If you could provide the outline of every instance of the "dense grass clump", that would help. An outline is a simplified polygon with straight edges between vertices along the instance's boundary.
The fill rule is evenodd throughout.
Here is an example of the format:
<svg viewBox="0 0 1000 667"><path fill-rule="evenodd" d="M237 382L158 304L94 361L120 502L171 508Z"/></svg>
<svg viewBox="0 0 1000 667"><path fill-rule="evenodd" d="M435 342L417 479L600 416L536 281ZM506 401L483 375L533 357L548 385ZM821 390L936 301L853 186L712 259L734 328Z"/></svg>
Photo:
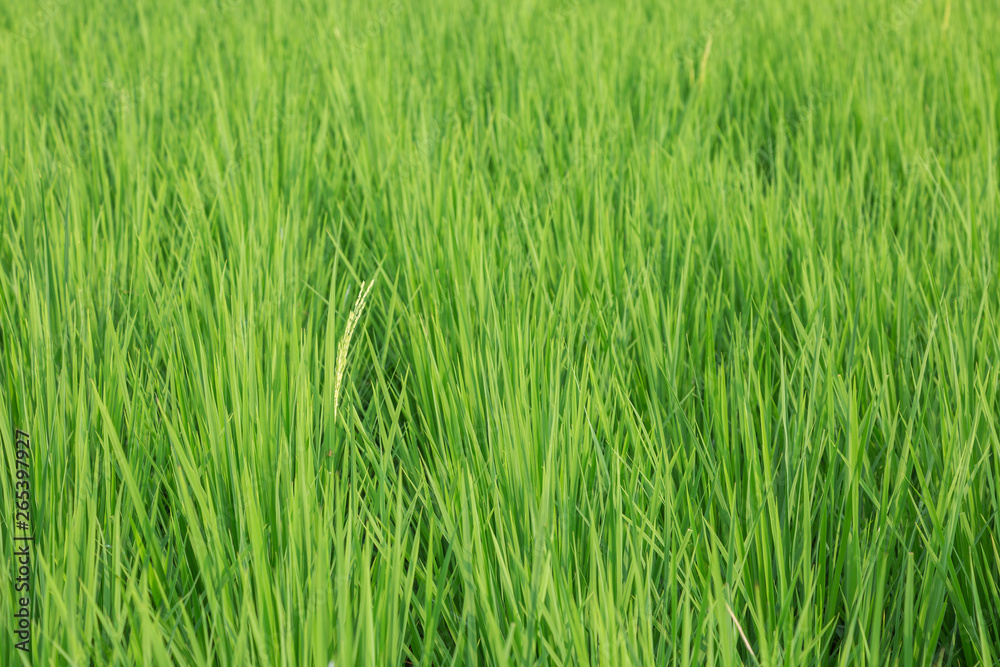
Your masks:
<svg viewBox="0 0 1000 667"><path fill-rule="evenodd" d="M255 0L59 0L0 5L0 440L5 461L0 526L5 562L14 563L15 427L31 433L32 653L0 632L0 664L91 665L995 665L1000 658L1000 69L1000 4L957 0L709 1L516 0L512 2ZM18 607L13 567L0 569L0 606L9 620Z"/></svg>

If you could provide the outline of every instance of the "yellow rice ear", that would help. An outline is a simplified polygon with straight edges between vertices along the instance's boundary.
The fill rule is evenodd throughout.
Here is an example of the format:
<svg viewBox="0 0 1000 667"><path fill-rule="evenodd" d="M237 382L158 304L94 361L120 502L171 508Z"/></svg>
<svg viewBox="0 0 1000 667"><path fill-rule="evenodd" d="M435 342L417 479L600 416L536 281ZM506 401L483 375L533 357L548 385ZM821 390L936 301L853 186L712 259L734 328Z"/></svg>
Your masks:
<svg viewBox="0 0 1000 667"><path fill-rule="evenodd" d="M348 318L344 333L338 345L334 393L334 421L336 421L339 405L341 387L351 340L356 325L365 309L368 297L374 284L374 279L368 283L362 282L358 296Z"/></svg>

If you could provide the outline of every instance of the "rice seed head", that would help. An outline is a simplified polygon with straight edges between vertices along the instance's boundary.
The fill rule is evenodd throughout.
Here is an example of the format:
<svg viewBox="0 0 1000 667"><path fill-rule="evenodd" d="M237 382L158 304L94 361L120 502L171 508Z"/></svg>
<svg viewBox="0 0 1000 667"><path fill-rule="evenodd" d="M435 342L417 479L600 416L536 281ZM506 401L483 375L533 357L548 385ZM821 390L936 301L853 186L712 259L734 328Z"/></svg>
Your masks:
<svg viewBox="0 0 1000 667"><path fill-rule="evenodd" d="M374 284L374 279L368 283L362 282L358 296L348 318L343 335L338 345L334 392L334 421L336 421L339 406L343 375L346 368L349 349L354 330L364 311L368 297Z"/></svg>

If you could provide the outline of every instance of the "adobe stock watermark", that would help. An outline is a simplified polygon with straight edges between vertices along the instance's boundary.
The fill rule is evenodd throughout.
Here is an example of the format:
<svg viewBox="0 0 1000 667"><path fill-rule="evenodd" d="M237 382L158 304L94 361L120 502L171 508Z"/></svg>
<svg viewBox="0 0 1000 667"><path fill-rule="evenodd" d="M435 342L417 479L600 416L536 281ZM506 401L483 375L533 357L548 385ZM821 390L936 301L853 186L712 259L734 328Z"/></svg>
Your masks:
<svg viewBox="0 0 1000 667"><path fill-rule="evenodd" d="M602 162L608 159L606 147L617 144L621 138L627 140L632 131L632 125L614 117L603 125L595 135L598 141L597 145L588 145L572 153L564 168L553 168L547 185L542 189L544 201L551 202L571 194L575 178L587 178L587 174L602 168Z"/></svg>
<svg viewBox="0 0 1000 667"><path fill-rule="evenodd" d="M63 8L69 4L70 0L47 0L27 19L25 20L17 34L17 39L22 43L27 43L31 40L45 27L50 23L57 13L59 9Z"/></svg>
<svg viewBox="0 0 1000 667"><path fill-rule="evenodd" d="M784 124L782 130L785 137L790 139L807 130L810 123L814 122L814 114L825 107L830 100L834 99L835 93L831 90L814 86L809 88L797 103L793 103L789 109L783 113ZM758 146L756 149L746 153L739 167L741 173L754 174L762 171L767 172L773 168L777 157L775 153L775 140Z"/></svg>
<svg viewBox="0 0 1000 667"><path fill-rule="evenodd" d="M414 168L431 159L435 147L439 144L452 132L460 128L466 123L471 122L481 108L488 107L481 100L497 88L495 82L488 82L478 89L477 93L472 93L456 104L449 105L441 123L432 117L424 129L417 131L411 145L415 150L411 153L404 154L401 161L405 167Z"/></svg>
<svg viewBox="0 0 1000 667"><path fill-rule="evenodd" d="M294 114L279 115L277 131L251 129L244 138L237 140L234 144L229 158L218 172L218 176L203 176L196 179L197 185L204 188L210 186L214 186L218 195L224 191L238 174L241 167L257 153L263 160L284 128L295 125L301 121L301 116Z"/></svg>
<svg viewBox="0 0 1000 667"><path fill-rule="evenodd" d="M13 633L18 640L14 646L19 650L30 653L31 641L31 548L34 538L32 529L30 465L31 453L30 434L20 429L15 429L14 514L12 541L14 545L14 596Z"/></svg>
<svg viewBox="0 0 1000 667"><path fill-rule="evenodd" d="M879 23L879 31L882 36L887 36L890 32L898 34L903 30L923 3L924 0L908 0L905 2L900 2L895 4L892 10L889 22L884 20Z"/></svg>
<svg viewBox="0 0 1000 667"><path fill-rule="evenodd" d="M556 7L546 12L546 19L554 21L566 21L574 14L580 10L581 6L579 0L565 0L558 3Z"/></svg>
<svg viewBox="0 0 1000 667"><path fill-rule="evenodd" d="M91 134L94 139L106 137L110 135L118 119L141 105L152 92L155 83L164 79L166 74L165 70L155 70L150 66L141 71L138 84L133 87L119 84L111 79L103 83L103 87L109 91L106 96L108 103L101 123L94 128ZM72 146L68 146L71 159L80 160L85 157L80 150ZM73 167L67 162L55 161L56 170L68 171Z"/></svg>
<svg viewBox="0 0 1000 667"><path fill-rule="evenodd" d="M885 37L892 33L899 35L913 18L924 3L924 0L905 0L895 4L892 9L889 20L883 20L878 23L877 31L881 37ZM946 0L940 28L942 33L946 33L950 26L952 4L951 0Z"/></svg>
<svg viewBox="0 0 1000 667"><path fill-rule="evenodd" d="M750 0L737 0L732 5L716 13L710 21L704 24L697 37L690 36L684 40L675 53L676 60L688 66L693 81L695 79L694 66L695 60L701 59L703 68L710 52L712 42L717 35L737 21L749 5Z"/></svg>
<svg viewBox="0 0 1000 667"><path fill-rule="evenodd" d="M332 30L332 37L324 31L321 38L324 43L329 44L335 43L341 47L348 58L362 54L376 37L384 31L392 21L402 13L404 8L402 2L395 0L390 6L369 13L362 27L353 30L345 37L338 27Z"/></svg>
<svg viewBox="0 0 1000 667"><path fill-rule="evenodd" d="M361 27L353 30L346 38L338 27L334 27L332 31L328 32L321 27L319 41L328 44L335 44L342 48L347 56L351 57L363 53L374 38L384 31L393 19L402 13L404 8L401 0L394 0L389 6L375 11L369 11ZM227 15L241 10L248 0L219 0L215 9L201 8L201 13L205 14L211 12L223 15Z"/></svg>

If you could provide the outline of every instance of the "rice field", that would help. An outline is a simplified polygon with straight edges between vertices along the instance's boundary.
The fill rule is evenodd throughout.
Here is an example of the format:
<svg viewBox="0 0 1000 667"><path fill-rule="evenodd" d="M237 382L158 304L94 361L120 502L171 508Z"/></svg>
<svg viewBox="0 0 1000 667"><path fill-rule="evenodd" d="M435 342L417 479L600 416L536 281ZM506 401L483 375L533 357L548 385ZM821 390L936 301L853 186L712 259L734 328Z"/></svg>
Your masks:
<svg viewBox="0 0 1000 667"><path fill-rule="evenodd" d="M962 0L792 2L788 0L513 0L509 2L292 0L45 0L0 3L0 424L4 477L0 484L0 602L9 630L0 634L2 665L400 665L997 665L1000 653L1000 4Z"/></svg>

